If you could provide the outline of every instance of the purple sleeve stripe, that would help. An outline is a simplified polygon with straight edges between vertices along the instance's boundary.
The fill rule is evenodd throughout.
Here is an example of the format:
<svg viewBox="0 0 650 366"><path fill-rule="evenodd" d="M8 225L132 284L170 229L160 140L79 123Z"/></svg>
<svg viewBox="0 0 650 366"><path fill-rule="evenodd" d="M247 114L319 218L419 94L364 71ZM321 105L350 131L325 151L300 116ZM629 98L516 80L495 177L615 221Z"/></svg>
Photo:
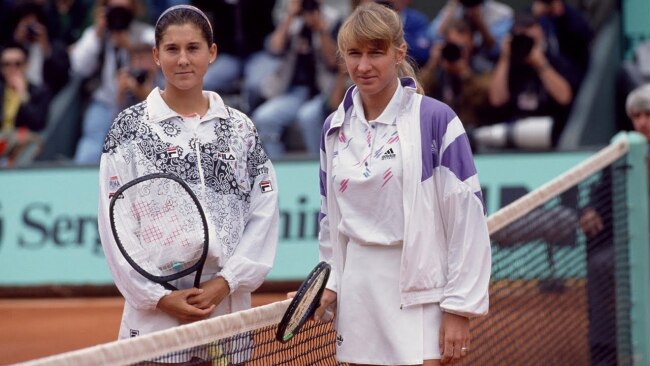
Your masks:
<svg viewBox="0 0 650 366"><path fill-rule="evenodd" d="M321 223L322 221L327 215L322 212L319 212L318 220L320 225L320 221Z"/></svg>
<svg viewBox="0 0 650 366"><path fill-rule="evenodd" d="M349 88L348 89L346 93L343 101L344 109L345 110L347 111L353 104L353 92L356 87L354 85Z"/></svg>
<svg viewBox="0 0 650 366"><path fill-rule="evenodd" d="M327 176L326 172L321 169L320 169L319 173L320 179L320 192L321 196L326 197L327 197L327 191L326 186Z"/></svg>
<svg viewBox="0 0 650 366"><path fill-rule="evenodd" d="M473 193L477 196L481 203L483 208L483 212L485 216L487 213L486 207L485 203L483 199L482 192L479 190L480 191Z"/></svg>
<svg viewBox="0 0 650 366"><path fill-rule="evenodd" d="M472 155L470 146L466 134L464 134L457 137L447 148L443 153L441 162L442 166L449 168L454 175L461 181L464 181L468 178L476 174L477 174Z"/></svg>
<svg viewBox="0 0 650 366"><path fill-rule="evenodd" d="M332 112L326 119L323 125L321 133L320 148L320 149L323 153L325 150L325 135L330 128L331 124L331 122L335 113L336 112Z"/></svg>
<svg viewBox="0 0 650 366"><path fill-rule="evenodd" d="M441 144L449 123L456 117L455 113L445 104L435 99L428 97L422 97L422 101L420 107L420 118L422 166L422 182L432 176L433 171L438 165Z"/></svg>

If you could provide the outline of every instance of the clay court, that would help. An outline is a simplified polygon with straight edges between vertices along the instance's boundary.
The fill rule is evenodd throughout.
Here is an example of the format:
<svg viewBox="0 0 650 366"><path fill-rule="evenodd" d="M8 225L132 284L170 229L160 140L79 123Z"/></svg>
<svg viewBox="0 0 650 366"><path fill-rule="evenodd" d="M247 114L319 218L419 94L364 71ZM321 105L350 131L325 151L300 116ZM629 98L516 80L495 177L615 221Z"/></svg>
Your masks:
<svg viewBox="0 0 650 366"><path fill-rule="evenodd" d="M492 305L489 316L472 322L472 351L463 364L468 365L517 365L546 364L553 365L568 364L577 366L589 364L589 352L587 340L588 321L586 311L585 280L566 281L563 291L550 292L541 290L537 281L497 281L492 284L491 293ZM118 297L101 298L33 299L0 301L0 317L4 320L3 331L0 335L0 364L4 365L82 348L115 340L118 330L123 300ZM254 306L282 300L286 297L283 293L265 293L254 296Z"/></svg>
<svg viewBox="0 0 650 366"><path fill-rule="evenodd" d="M3 319L2 332L0 332L0 365L5 365L87 347L115 340L119 328L123 299L118 297L104 298L37 299L20 299L0 300L0 319ZM253 299L255 306L285 299L285 294L257 294Z"/></svg>

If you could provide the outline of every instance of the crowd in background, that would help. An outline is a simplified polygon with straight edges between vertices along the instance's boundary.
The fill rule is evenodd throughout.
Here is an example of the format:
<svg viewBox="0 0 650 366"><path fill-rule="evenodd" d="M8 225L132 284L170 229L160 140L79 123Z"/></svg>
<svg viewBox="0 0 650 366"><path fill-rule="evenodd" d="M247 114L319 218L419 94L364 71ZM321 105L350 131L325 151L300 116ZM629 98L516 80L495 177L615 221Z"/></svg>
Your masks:
<svg viewBox="0 0 650 366"><path fill-rule="evenodd" d="M326 117L339 103L350 82L336 52L337 30L350 10L365 0L168 0L164 1L142 0L0 0L1 79L0 84L0 166L12 166L17 156L31 150L37 156L42 133L48 126L48 108L53 99L76 77L83 80L79 87L81 103L79 130L69 132L79 136L72 159L79 164L98 164L106 133L117 113L128 106L142 101L154 87L164 87L159 70L151 58L155 21L164 9L174 4L189 3L203 9L213 22L218 55L205 77L205 88L219 93L227 103L250 115L271 158L282 158L293 152L318 157L321 126ZM403 22L410 60L419 69L418 78L425 93L450 105L464 123L474 149L490 148L553 149L564 127L590 62L590 47L595 31L584 14L565 0L531 0L526 9L516 10L506 3L494 0L447 0L433 19L413 7L410 0L375 0L399 12ZM643 81L629 71L627 83L621 88L624 93ZM639 49L639 57L646 57L650 52Z"/></svg>

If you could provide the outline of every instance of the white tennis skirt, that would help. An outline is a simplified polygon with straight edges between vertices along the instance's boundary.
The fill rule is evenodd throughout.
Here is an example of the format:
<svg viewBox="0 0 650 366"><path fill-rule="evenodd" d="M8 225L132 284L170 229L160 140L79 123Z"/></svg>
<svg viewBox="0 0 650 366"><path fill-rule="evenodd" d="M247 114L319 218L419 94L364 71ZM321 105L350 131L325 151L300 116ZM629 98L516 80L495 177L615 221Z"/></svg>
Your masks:
<svg viewBox="0 0 650 366"><path fill-rule="evenodd" d="M442 314L438 303L400 307L399 274L402 246L368 245L352 242L348 244L344 270L338 296L337 323L337 360L341 362L382 365L408 365L421 364L428 359L440 359L438 340Z"/></svg>

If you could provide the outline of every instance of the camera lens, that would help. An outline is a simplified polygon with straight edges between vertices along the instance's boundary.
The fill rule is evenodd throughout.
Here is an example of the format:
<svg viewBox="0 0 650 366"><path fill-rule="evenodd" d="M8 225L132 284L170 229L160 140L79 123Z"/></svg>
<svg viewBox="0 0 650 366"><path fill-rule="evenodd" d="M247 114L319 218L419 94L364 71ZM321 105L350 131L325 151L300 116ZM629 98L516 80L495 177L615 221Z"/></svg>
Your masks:
<svg viewBox="0 0 650 366"><path fill-rule="evenodd" d="M514 63L520 63L524 61L524 60L532 50L534 44L534 40L530 37L524 34L517 34L512 37L511 46L511 58Z"/></svg>
<svg viewBox="0 0 650 366"><path fill-rule="evenodd" d="M302 11L305 12L313 12L319 9L319 4L317 0L303 0L302 5Z"/></svg>
<svg viewBox="0 0 650 366"><path fill-rule="evenodd" d="M461 58L461 52L462 50L460 46L454 43L448 43L442 48L441 52L442 58L448 62L452 63L457 61L457 60Z"/></svg>
<svg viewBox="0 0 650 366"><path fill-rule="evenodd" d="M469 7L469 8L477 6L482 4L483 2L483 0L460 0L461 4L465 7Z"/></svg>
<svg viewBox="0 0 650 366"><path fill-rule="evenodd" d="M143 69L139 69L135 68L136 69L131 69L129 70L129 74L135 79L138 84L143 84L146 80L148 75L147 71Z"/></svg>
<svg viewBox="0 0 650 366"><path fill-rule="evenodd" d="M29 41L33 41L37 39L38 33L36 26L33 24L28 24L26 28L27 33L26 36Z"/></svg>
<svg viewBox="0 0 650 366"><path fill-rule="evenodd" d="M107 28L111 31L122 31L128 29L130 24L133 19L133 14L130 9L123 7L119 6L117 7L108 7L106 14L106 20Z"/></svg>

